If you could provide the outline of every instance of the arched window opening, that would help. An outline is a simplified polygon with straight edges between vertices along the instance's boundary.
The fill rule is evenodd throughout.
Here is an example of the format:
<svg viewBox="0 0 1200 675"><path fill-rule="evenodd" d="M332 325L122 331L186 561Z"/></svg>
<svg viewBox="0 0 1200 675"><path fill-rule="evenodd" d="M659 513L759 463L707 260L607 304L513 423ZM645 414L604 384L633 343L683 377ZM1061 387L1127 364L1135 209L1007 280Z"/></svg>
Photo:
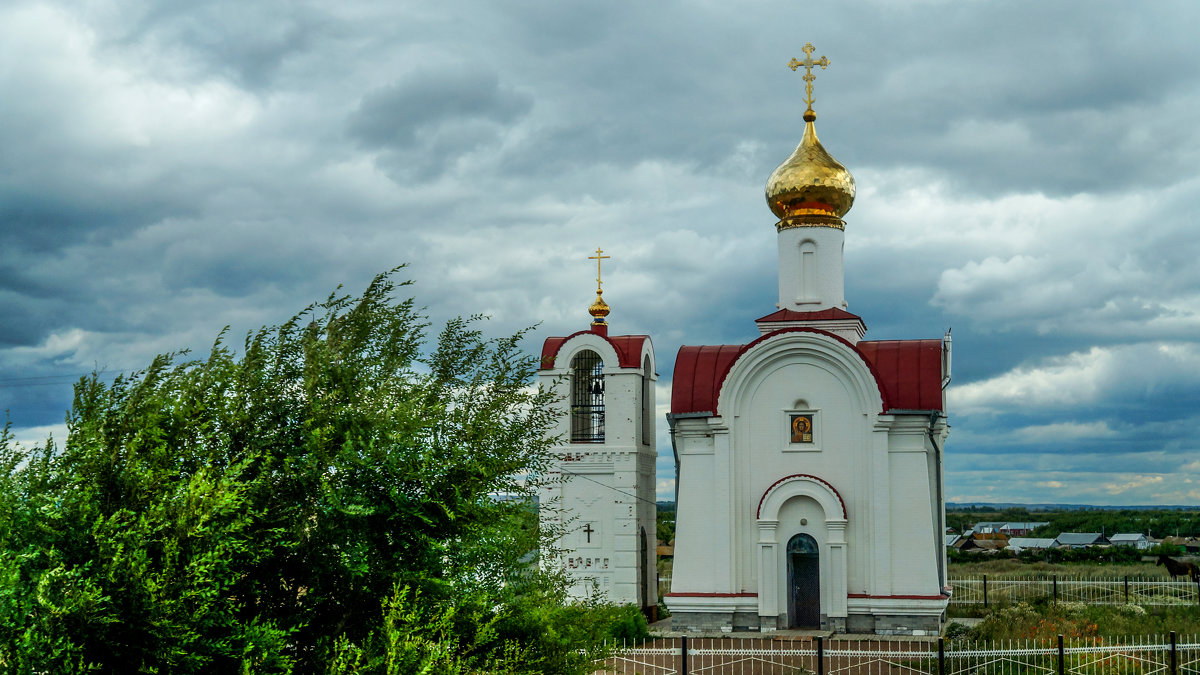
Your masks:
<svg viewBox="0 0 1200 675"><path fill-rule="evenodd" d="M575 356L572 361L571 434L571 442L576 443L604 443L604 392L603 363L597 353L590 351L582 351Z"/></svg>

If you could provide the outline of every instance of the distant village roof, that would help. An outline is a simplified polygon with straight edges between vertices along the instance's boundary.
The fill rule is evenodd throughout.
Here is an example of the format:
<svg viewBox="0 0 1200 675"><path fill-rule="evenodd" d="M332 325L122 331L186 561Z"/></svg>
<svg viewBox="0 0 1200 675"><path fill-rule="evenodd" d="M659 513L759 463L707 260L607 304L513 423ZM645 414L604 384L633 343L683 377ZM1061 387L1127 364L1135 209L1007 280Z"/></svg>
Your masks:
<svg viewBox="0 0 1200 675"><path fill-rule="evenodd" d="M1009 522L1004 524L1001 529L1010 530L1032 530L1038 527L1049 525L1049 522Z"/></svg>
<svg viewBox="0 0 1200 675"><path fill-rule="evenodd" d="M1050 538L1014 537L1009 539L1009 548L1014 550L1031 549L1042 549L1053 548L1057 545L1056 538Z"/></svg>
<svg viewBox="0 0 1200 675"><path fill-rule="evenodd" d="M1059 544L1067 546L1080 546L1101 545L1109 543L1107 539L1100 533L1060 533L1056 539Z"/></svg>
<svg viewBox="0 0 1200 675"><path fill-rule="evenodd" d="M1145 534L1139 533L1118 533L1108 537L1110 543L1136 542L1143 540L1148 540Z"/></svg>
<svg viewBox="0 0 1200 675"><path fill-rule="evenodd" d="M957 541L963 537L957 534L945 534L945 544L948 548L954 546Z"/></svg>

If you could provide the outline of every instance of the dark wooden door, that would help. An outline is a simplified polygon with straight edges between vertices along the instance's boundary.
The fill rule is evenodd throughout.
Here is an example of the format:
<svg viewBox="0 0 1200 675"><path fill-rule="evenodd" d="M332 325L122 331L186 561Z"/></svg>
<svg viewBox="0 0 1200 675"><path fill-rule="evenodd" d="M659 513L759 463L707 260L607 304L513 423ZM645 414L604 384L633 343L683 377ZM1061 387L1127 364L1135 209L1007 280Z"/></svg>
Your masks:
<svg viewBox="0 0 1200 675"><path fill-rule="evenodd" d="M789 541L787 549L789 602L789 625L794 628L820 628L820 618L819 548L814 538L806 534L797 534Z"/></svg>

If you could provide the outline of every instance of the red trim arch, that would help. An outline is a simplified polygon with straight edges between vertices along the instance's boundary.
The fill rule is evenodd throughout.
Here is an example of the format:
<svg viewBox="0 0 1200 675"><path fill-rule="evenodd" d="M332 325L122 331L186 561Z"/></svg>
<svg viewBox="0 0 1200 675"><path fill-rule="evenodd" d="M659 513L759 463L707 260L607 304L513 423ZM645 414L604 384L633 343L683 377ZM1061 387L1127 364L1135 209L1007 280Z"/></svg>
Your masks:
<svg viewBox="0 0 1200 675"><path fill-rule="evenodd" d="M847 519L847 513L844 499L838 490L827 481L811 474L793 474L785 477L778 480L766 489L760 498L756 511L756 519L761 518L761 509L764 502L771 492L784 482L797 478L805 478L814 480L822 484L830 490L839 500L841 507L841 519Z"/></svg>
<svg viewBox="0 0 1200 675"><path fill-rule="evenodd" d="M646 335L635 335L609 336L590 330L582 330L565 337L549 337L544 341L539 370L548 370L553 368L558 355L564 344L573 338L582 335L595 335L603 339L611 345L618 356L619 368L642 368L642 353L645 341L650 337Z"/></svg>

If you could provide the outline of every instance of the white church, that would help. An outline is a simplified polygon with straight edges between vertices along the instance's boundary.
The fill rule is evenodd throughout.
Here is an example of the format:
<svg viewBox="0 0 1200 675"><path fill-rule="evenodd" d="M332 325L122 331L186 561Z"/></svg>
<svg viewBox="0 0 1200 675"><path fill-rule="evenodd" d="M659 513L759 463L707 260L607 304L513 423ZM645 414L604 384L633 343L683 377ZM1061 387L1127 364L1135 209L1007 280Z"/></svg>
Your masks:
<svg viewBox="0 0 1200 675"><path fill-rule="evenodd" d="M948 432L944 393L950 377L950 339L866 340L864 320L849 311L844 296L843 254L846 216L856 195L853 176L826 151L816 136L811 68L829 64L805 46L806 59L788 65L806 68L805 128L798 147L768 178L766 196L777 223L779 295L775 309L756 321L757 337L738 345L682 346L675 361L669 419L677 474L677 521L671 592L664 598L675 630L690 632L814 629L877 634L937 634L949 600L944 545L943 448ZM559 565L579 579L578 593L598 586L612 601L651 606L654 598L653 350L647 336L609 336L604 318L609 311L598 293L590 330L546 341L543 351L543 382L564 392L559 467L565 479L549 495L562 509L552 516L570 530Z"/></svg>

